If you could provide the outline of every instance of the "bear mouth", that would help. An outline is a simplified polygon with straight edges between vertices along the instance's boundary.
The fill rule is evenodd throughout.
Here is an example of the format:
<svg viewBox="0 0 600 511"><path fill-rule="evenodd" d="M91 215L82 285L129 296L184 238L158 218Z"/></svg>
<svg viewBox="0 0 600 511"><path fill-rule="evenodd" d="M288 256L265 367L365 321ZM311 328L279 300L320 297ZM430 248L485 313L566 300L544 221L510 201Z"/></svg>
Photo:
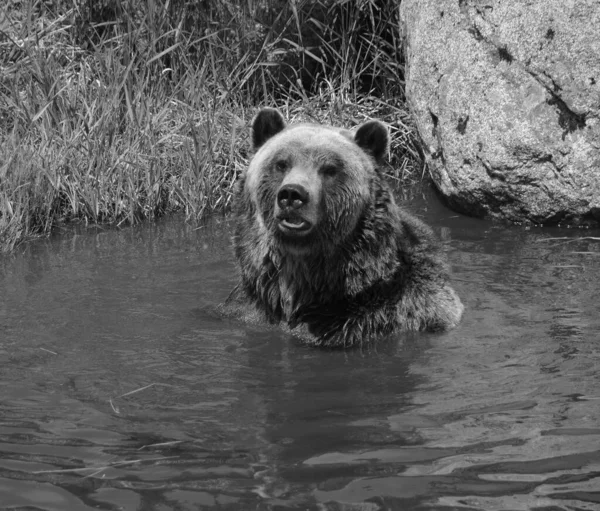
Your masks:
<svg viewBox="0 0 600 511"><path fill-rule="evenodd" d="M282 217L278 218L278 227L281 233L290 236L304 236L310 231L312 227L311 223L306 220L302 218L297 216L291 217Z"/></svg>

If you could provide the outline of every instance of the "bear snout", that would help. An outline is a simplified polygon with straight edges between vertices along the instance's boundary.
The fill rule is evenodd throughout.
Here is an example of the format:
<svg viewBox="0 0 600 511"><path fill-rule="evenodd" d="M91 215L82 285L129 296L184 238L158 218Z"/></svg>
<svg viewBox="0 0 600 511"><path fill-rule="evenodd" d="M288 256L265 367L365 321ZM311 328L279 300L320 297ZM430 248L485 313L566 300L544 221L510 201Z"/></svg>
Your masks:
<svg viewBox="0 0 600 511"><path fill-rule="evenodd" d="M309 202L309 193L303 186L296 184L286 184L280 188L277 194L277 202L280 209L284 211L289 210L297 210L301 208Z"/></svg>
<svg viewBox="0 0 600 511"><path fill-rule="evenodd" d="M305 238L312 230L315 224L314 211L314 201L311 200L310 192L303 186L297 183L288 183L281 186L277 192L276 197L276 201L275 216L277 220L277 227L280 234L287 238Z"/></svg>

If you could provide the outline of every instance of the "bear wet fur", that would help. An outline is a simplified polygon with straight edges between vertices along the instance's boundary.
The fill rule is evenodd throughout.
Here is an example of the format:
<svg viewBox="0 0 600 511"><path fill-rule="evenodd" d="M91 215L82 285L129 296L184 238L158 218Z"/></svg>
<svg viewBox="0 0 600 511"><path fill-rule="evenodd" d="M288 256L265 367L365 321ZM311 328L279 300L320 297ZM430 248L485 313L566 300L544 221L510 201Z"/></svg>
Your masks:
<svg viewBox="0 0 600 511"><path fill-rule="evenodd" d="M252 123L252 140L255 152L247 170L238 179L234 202L235 228L233 239L235 255L240 273L240 282L230 295L226 307L230 312L247 320L281 323L312 345L332 347L361 346L398 330L445 330L458 325L464 307L450 284L443 254L431 230L423 223L400 208L378 168L378 163L387 152L389 132L381 122L371 121L360 126L354 135L347 130L317 125L287 125L280 113L273 109L262 109Z"/></svg>

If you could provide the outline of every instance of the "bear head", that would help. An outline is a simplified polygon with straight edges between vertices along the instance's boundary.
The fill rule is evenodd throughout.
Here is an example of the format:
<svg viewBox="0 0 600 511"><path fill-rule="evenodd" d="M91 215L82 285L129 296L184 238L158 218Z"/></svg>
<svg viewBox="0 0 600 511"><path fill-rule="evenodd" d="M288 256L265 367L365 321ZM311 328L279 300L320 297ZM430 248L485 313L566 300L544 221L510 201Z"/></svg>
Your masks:
<svg viewBox="0 0 600 511"><path fill-rule="evenodd" d="M386 153L389 141L388 129L380 121L369 121L359 127L354 134L348 130L318 125L300 124L287 127L282 115L275 109L265 108L260 111L252 123L252 142L255 153L242 180L242 194L248 202L243 208L246 212L251 211L261 231L287 255L304 255L317 252L321 254L330 252L351 237L365 209L372 202L373 182L379 180L377 164Z"/></svg>

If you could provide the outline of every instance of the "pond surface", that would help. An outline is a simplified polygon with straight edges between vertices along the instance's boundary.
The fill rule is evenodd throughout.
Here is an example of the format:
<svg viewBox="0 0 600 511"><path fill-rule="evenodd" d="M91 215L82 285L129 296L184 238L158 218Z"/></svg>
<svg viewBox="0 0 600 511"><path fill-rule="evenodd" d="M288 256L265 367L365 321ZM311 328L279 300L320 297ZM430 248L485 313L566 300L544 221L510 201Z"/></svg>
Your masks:
<svg viewBox="0 0 600 511"><path fill-rule="evenodd" d="M461 326L449 333L400 335L367 351L325 351L305 347L277 329L253 327L218 318L212 311L236 282L226 220L195 229L176 218L140 228L70 234L28 244L0 260L0 510L84 511L99 510L153 511L213 509L239 510L600 510L600 242L600 231L509 227L459 216L442 207L428 192L405 191L407 206L431 224L447 246L456 288L468 308Z"/></svg>

